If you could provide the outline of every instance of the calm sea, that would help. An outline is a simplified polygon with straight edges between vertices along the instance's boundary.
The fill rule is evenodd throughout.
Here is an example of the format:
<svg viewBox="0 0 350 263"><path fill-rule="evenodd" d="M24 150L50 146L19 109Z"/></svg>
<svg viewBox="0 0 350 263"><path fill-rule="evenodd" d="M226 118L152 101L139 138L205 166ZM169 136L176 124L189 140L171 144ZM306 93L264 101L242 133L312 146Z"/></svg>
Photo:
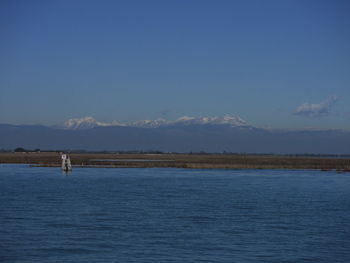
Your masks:
<svg viewBox="0 0 350 263"><path fill-rule="evenodd" d="M0 165L0 262L105 262L266 262L271 263L294 262L350 262L350 173L338 174L334 172L253 170L247 171L160 169L74 169L70 175L63 175L58 168L32 168L22 165Z"/></svg>

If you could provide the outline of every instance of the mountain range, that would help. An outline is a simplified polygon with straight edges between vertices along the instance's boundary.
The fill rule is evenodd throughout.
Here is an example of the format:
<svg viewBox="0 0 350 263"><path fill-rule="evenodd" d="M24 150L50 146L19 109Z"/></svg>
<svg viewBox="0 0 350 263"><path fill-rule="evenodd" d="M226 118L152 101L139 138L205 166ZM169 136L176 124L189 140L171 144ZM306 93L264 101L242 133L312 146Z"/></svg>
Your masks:
<svg viewBox="0 0 350 263"><path fill-rule="evenodd" d="M0 149L13 149L20 147L31 149L39 148L43 150L77 150L104 151L157 150L167 152L220 152L251 153L298 154L350 154L350 132L345 130L285 130L263 129L250 125L238 116L225 115L221 117L182 117L176 120L170 121L163 119L138 121L131 123L123 123L115 121L108 123L98 121L91 117L86 117L78 119L70 119L62 125L49 127L40 125L20 125L0 124Z"/></svg>
<svg viewBox="0 0 350 263"><path fill-rule="evenodd" d="M225 115L221 117L192 117L184 116L175 120L171 121L161 118L154 120L142 120L134 122L128 123L122 123L117 121L113 121L109 123L104 122L100 122L96 120L92 117L76 118L70 119L63 124L62 128L67 129L71 129L75 130L80 129L88 129L98 127L104 127L119 126L130 127L149 128L153 128L179 125L177 126L200 125L219 125L242 126L248 126L247 122L237 116Z"/></svg>

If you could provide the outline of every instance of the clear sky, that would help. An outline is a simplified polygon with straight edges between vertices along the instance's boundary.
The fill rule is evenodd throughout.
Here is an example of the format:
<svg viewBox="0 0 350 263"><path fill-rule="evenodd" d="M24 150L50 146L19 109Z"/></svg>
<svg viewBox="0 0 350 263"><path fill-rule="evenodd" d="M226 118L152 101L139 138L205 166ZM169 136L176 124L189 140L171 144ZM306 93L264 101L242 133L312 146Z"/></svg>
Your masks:
<svg viewBox="0 0 350 263"><path fill-rule="evenodd" d="M239 116L251 124L261 127L284 128L350 128L350 1L295 0L257 1L192 0L88 1L83 0L31 1L1 0L0 8L0 123L49 125L61 123L70 118L92 116L100 121L129 121L160 118L175 119L181 116L212 116L228 114Z"/></svg>

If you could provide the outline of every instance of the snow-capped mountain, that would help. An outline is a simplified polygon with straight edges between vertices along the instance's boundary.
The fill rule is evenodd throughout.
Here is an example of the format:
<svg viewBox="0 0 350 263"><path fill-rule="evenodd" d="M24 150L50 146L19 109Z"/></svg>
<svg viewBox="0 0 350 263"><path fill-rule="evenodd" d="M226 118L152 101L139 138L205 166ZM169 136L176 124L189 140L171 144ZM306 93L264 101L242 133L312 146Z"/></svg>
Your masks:
<svg viewBox="0 0 350 263"><path fill-rule="evenodd" d="M63 149L97 151L105 150L110 151L157 150L168 152L224 152L271 153L296 154L300 153L329 154L349 154L350 132L341 130L285 130L263 129L248 125L245 121L238 117L226 115L222 117L182 117L178 119L169 121L163 119L147 120L126 124L115 122L100 122L91 117L68 120L63 127L50 127L39 125L20 125L0 124L1 149L14 149L18 146L29 149L34 149L38 148L48 150Z"/></svg>
<svg viewBox="0 0 350 263"><path fill-rule="evenodd" d="M180 126L189 125L227 125L237 127L248 126L247 122L237 116L225 115L221 117L192 117L184 116L179 118L175 120L166 120L161 118L154 120L142 120L130 123L123 123L115 121L109 123L105 122L100 122L96 120L92 117L76 118L70 119L64 123L63 127L66 129L71 129L75 130L80 129L88 129L97 127L118 126L138 127L143 128L156 128L166 126L182 125Z"/></svg>
<svg viewBox="0 0 350 263"><path fill-rule="evenodd" d="M153 120L142 120L138 121L128 124L125 125L128 126L135 127L146 128L155 128L163 126L169 125L170 122L164 119L160 118L159 119Z"/></svg>
<svg viewBox="0 0 350 263"><path fill-rule="evenodd" d="M220 125L241 126L248 126L247 122L242 119L238 116L225 115L221 117L197 117L199 118L185 116L178 119L173 122L173 124L178 124L189 125L196 124L203 125L207 124L212 125Z"/></svg>
<svg viewBox="0 0 350 263"><path fill-rule="evenodd" d="M117 123L119 122L114 121L110 123L100 122L96 120L92 117L84 117L82 118L76 118L70 119L64 123L63 127L66 129L74 129L72 130L81 129L88 129L97 127L116 126L125 126L121 123Z"/></svg>

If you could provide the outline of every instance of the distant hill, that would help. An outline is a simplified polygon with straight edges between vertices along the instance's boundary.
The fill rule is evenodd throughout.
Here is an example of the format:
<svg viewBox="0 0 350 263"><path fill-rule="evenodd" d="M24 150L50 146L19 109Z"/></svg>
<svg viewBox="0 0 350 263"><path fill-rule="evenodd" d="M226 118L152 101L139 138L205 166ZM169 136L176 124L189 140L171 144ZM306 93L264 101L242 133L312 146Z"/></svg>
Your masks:
<svg viewBox="0 0 350 263"><path fill-rule="evenodd" d="M36 125L29 126L25 125L16 125L0 124L0 149L13 149L20 147L31 149L38 148L48 150L64 149L100 151L104 150L111 151L144 150L158 150L168 152L197 152L201 151L210 152L261 153L288 154L350 154L350 132L339 130L301 130L297 131L260 129L250 126L243 121L236 123L224 123L220 120L201 122L192 119L188 123L168 123L164 125L93 125L89 127L71 129L66 127L62 128Z"/></svg>

